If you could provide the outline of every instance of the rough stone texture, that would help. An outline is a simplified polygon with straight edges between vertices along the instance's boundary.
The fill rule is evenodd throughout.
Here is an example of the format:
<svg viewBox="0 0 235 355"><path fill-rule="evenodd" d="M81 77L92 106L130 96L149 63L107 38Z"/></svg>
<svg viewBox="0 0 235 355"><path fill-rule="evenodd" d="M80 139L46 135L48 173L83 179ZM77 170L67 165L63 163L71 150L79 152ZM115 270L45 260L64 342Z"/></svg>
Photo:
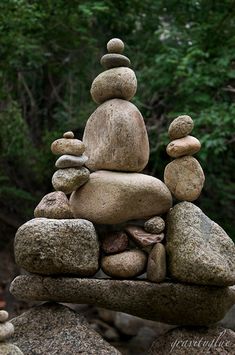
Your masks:
<svg viewBox="0 0 235 355"><path fill-rule="evenodd" d="M64 192L60 191L56 191L48 194L44 196L37 206L34 211L34 214L35 218L42 217L46 218L59 219L68 219L73 218L68 199Z"/></svg>
<svg viewBox="0 0 235 355"><path fill-rule="evenodd" d="M138 276L144 273L146 267L147 261L147 256L143 251L139 250L129 250L131 251L126 251L114 255L104 256L101 261L101 267L104 272L108 275L115 278L130 278Z"/></svg>
<svg viewBox="0 0 235 355"><path fill-rule="evenodd" d="M110 54L106 54L103 56L102 57L100 61L101 64L104 68L109 69L117 67L129 67L131 64L129 58L121 54L111 53Z"/></svg>
<svg viewBox="0 0 235 355"><path fill-rule="evenodd" d="M198 207L191 203L187 202L176 204L170 211L167 218L167 242L166 247L168 258L168 266L170 274L175 280L202 285L213 285L222 286L235 284L235 246L233 242L221 227L206 216Z"/></svg>
<svg viewBox="0 0 235 355"><path fill-rule="evenodd" d="M90 92L93 100L98 104L100 104L108 100L116 98L127 100L131 100L135 94L137 89L137 80L134 72L132 69L125 67L119 67L117 68L113 68L105 71L98 75L94 80L92 84Z"/></svg>
<svg viewBox="0 0 235 355"><path fill-rule="evenodd" d="M58 158L55 164L56 167L60 169L68 168L72 168L72 167L76 168L80 168L81 167L87 162L88 158L87 156L83 155L79 156L67 155L63 155L59 158Z"/></svg>
<svg viewBox="0 0 235 355"><path fill-rule="evenodd" d="M85 151L85 146L83 142L79 140L75 139L63 138L62 138L55 140L51 145L51 150L53 154L58 155L69 154L79 156Z"/></svg>
<svg viewBox="0 0 235 355"><path fill-rule="evenodd" d="M0 343L0 354L3 355L24 355L18 347L12 344L8 343Z"/></svg>
<svg viewBox="0 0 235 355"><path fill-rule="evenodd" d="M223 355L228 354L230 355L235 353L235 334L232 330L219 327L205 328L176 328L170 331L165 334L160 336L154 341L149 350L147 354L154 355L167 355L171 354L178 355L203 355L207 354L218 355Z"/></svg>
<svg viewBox="0 0 235 355"><path fill-rule="evenodd" d="M7 321L7 320L9 316L8 312L4 310L0 310L0 323L2 323L6 321Z"/></svg>
<svg viewBox="0 0 235 355"><path fill-rule="evenodd" d="M71 208L75 217L80 218L84 218L98 224L118 224L133 219L147 218L157 214L166 213L172 205L172 198L170 192L163 182L151 176L134 173L125 173L105 171L98 171L91 174L89 181L78 190L71 195L70 200Z"/></svg>
<svg viewBox="0 0 235 355"><path fill-rule="evenodd" d="M196 200L199 196L204 185L205 177L202 169L199 163L194 157L190 156L184 156L184 157L176 159L167 165L164 172L164 181L167 186L171 192L178 200L185 201L192 201Z"/></svg>
<svg viewBox="0 0 235 355"><path fill-rule="evenodd" d="M51 300L61 302L88 304L95 304L96 306L132 314L140 317L170 324L189 325L205 325L214 323L223 318L225 314L235 302L235 290L231 287L215 287L190 285L168 282L158 284L141 280L126 280L71 278L59 278L45 277L33 275L25 275L16 277L11 285L10 290L13 295L21 300L40 301Z"/></svg>
<svg viewBox="0 0 235 355"><path fill-rule="evenodd" d="M104 252L108 254L110 254L122 252L127 249L128 245L128 238L126 234L126 233L122 232L111 232L107 234L102 238L101 243L101 247Z"/></svg>
<svg viewBox="0 0 235 355"><path fill-rule="evenodd" d="M164 239L164 235L163 233L159 234L155 234L147 233L142 227L136 226L127 226L125 229L125 230L132 239L138 246L143 247L153 245L160 242Z"/></svg>
<svg viewBox="0 0 235 355"><path fill-rule="evenodd" d="M157 243L153 248L149 255L148 259L147 270L147 279L151 281L156 283L161 282L166 278L166 253L165 248L163 244Z"/></svg>
<svg viewBox="0 0 235 355"><path fill-rule="evenodd" d="M33 308L17 317L12 320L15 326L15 333L13 339L14 343L23 351L24 355L30 355L35 354L40 355L53 354L64 355L91 354L95 355L99 354L106 355L117 355L121 353L101 338L101 336L93 330L90 327L85 319L77 313L67 307L57 304L48 303Z"/></svg>
<svg viewBox="0 0 235 355"><path fill-rule="evenodd" d="M176 158L187 155L192 155L196 153L200 150L201 146L201 145L200 141L196 138L192 136L187 136L182 138L171 141L167 146L166 150L167 154L171 157Z"/></svg>
<svg viewBox="0 0 235 355"><path fill-rule="evenodd" d="M4 341L12 336L14 332L14 327L12 323L10 322L3 322L5 323L0 323L0 342L3 341Z"/></svg>
<svg viewBox="0 0 235 355"><path fill-rule="evenodd" d="M143 170L148 163L149 155L149 144L148 137L144 121L142 115L135 105L124 100L114 99L106 102L97 108L87 121L84 133L83 139L86 146L86 154L89 159L86 165L90 170L107 170L130 171L137 172Z"/></svg>
<svg viewBox="0 0 235 355"><path fill-rule="evenodd" d="M235 306L233 306L227 313L223 319L219 322L219 325L225 328L228 328L234 331L235 331Z"/></svg>
<svg viewBox="0 0 235 355"><path fill-rule="evenodd" d="M108 41L107 45L107 49L109 53L122 53L124 49L124 45L123 41L117 38L114 38L109 41Z"/></svg>
<svg viewBox="0 0 235 355"><path fill-rule="evenodd" d="M90 174L89 170L87 168L83 167L81 168L76 168L60 169L56 171L53 175L52 180L52 184L55 189L55 190L62 191L66 194L69 194L76 190L88 181Z"/></svg>
<svg viewBox="0 0 235 355"><path fill-rule="evenodd" d="M168 132L169 136L171 140L182 138L190 134L193 129L194 125L194 123L191 117L187 115L181 115L183 116L178 116L177 118L173 120L169 127Z"/></svg>
<svg viewBox="0 0 235 355"><path fill-rule="evenodd" d="M155 216L145 222L144 227L145 231L150 233L157 234L161 233L165 228L165 222L162 217L156 216Z"/></svg>
<svg viewBox="0 0 235 355"><path fill-rule="evenodd" d="M72 131L68 131L63 134L63 138L72 139L74 138L74 133Z"/></svg>
<svg viewBox="0 0 235 355"><path fill-rule="evenodd" d="M95 229L92 223L85 220L73 219L61 220L40 218L36 218L26 223L19 228L16 234L15 241L15 259L17 264L29 272L48 275L53 274L75 274L81 276L88 276L93 275L98 271L99 244Z"/></svg>

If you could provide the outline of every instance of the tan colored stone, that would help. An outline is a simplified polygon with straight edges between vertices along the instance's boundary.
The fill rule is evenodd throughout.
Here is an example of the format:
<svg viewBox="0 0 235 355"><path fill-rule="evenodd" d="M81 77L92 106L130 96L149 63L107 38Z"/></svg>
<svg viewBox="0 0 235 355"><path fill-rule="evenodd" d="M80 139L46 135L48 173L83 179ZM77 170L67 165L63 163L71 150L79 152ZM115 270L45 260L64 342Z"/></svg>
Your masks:
<svg viewBox="0 0 235 355"><path fill-rule="evenodd" d="M52 180L52 184L55 190L64 192L65 194L69 194L76 190L88 181L90 174L89 170L84 167L80 168L74 168L60 169L56 171L53 175Z"/></svg>
<svg viewBox="0 0 235 355"><path fill-rule="evenodd" d="M134 72L132 69L125 67L119 67L117 68L113 68L105 71L100 74L95 78L93 82L90 90L92 98L96 103L100 104L106 101L111 99L118 98L126 100L131 100L135 94L137 89L137 80Z"/></svg>
<svg viewBox="0 0 235 355"><path fill-rule="evenodd" d="M209 325L217 322L223 318L227 311L231 308L235 301L235 290L231 287L200 286L189 284L188 285L172 282L154 283L141 280L123 280L64 277L45 277L33 275L23 275L15 278L11 284L10 288L10 292L18 299L26 301L51 301L72 303L79 304L91 304L100 307L104 307L116 311L132 314L139 317L175 325Z"/></svg>
<svg viewBox="0 0 235 355"><path fill-rule="evenodd" d="M128 171L137 172L143 170L148 163L149 155L149 144L148 137L144 121L142 115L135 105L124 100L114 99L106 102L97 108L95 112L91 115L87 122L84 133L83 140L86 146L86 154L89 159L85 166L92 170L107 170Z"/></svg>
<svg viewBox="0 0 235 355"><path fill-rule="evenodd" d="M117 67L129 67L131 64L129 58L123 55L114 53L109 53L111 54L106 54L103 56L102 57L100 61L101 64L104 68L109 69Z"/></svg>
<svg viewBox="0 0 235 355"><path fill-rule="evenodd" d="M143 247L152 246L157 243L161 242L164 238L164 234L163 233L159 234L152 234L145 231L142 227L136 226L131 225L126 227L125 230L132 239L139 247Z"/></svg>
<svg viewBox="0 0 235 355"><path fill-rule="evenodd" d="M164 245L160 243L156 243L158 244L155 244L152 250L149 255L148 259L147 270L147 279L153 282L154 282L158 283L163 281L166 277L166 253Z"/></svg>
<svg viewBox="0 0 235 355"><path fill-rule="evenodd" d="M170 192L163 182L151 176L134 173L127 173L104 171L98 171L91 174L88 182L70 196L70 203L73 214L76 218L84 218L98 224L118 224L129 220L147 218L157 214L166 213L172 205L172 198Z"/></svg>
<svg viewBox="0 0 235 355"><path fill-rule="evenodd" d="M24 355L18 347L12 344L8 343L0 343L0 354L3 355Z"/></svg>
<svg viewBox="0 0 235 355"><path fill-rule="evenodd" d="M72 139L74 138L74 133L72 131L68 131L63 134L63 138Z"/></svg>
<svg viewBox="0 0 235 355"><path fill-rule="evenodd" d="M180 138L182 138L190 134L193 129L194 125L194 123L191 117L187 115L181 115L183 116L178 116L177 118L173 120L169 127L168 132L170 139L173 140Z"/></svg>
<svg viewBox="0 0 235 355"><path fill-rule="evenodd" d="M85 150L85 146L83 142L77 139L63 138L62 138L55 140L51 145L51 150L53 154L58 155L68 154L73 155L80 156Z"/></svg>
<svg viewBox="0 0 235 355"><path fill-rule="evenodd" d="M3 322L5 323L0 323L0 342L4 341L12 336L14 332L14 327L12 323L10 322Z"/></svg>
<svg viewBox="0 0 235 355"><path fill-rule="evenodd" d="M34 211L34 214L35 218L40 217L56 219L66 219L73 218L68 199L64 192L60 191L55 191L57 192L52 192L44 196L37 206Z"/></svg>
<svg viewBox="0 0 235 355"><path fill-rule="evenodd" d="M150 233L157 234L162 233L165 228L165 221L159 216L155 216L145 222L144 227L145 231Z"/></svg>
<svg viewBox="0 0 235 355"><path fill-rule="evenodd" d="M166 185L174 196L179 200L192 201L196 200L199 196L204 185L205 177L202 169L200 164L194 157L190 156L184 156L176 159L167 165L164 172L164 181Z"/></svg>
<svg viewBox="0 0 235 355"><path fill-rule="evenodd" d="M176 158L187 155L192 155L196 153L200 150L201 146L201 145L200 141L196 138L192 136L187 136L182 138L174 140L168 144L166 149L167 153L170 157Z"/></svg>
<svg viewBox="0 0 235 355"><path fill-rule="evenodd" d="M122 53L124 49L124 44L122 40L118 38L114 38L110 40L109 40L107 44L107 49L109 53Z"/></svg>
<svg viewBox="0 0 235 355"><path fill-rule="evenodd" d="M8 312L4 310L0 310L0 323L2 323L6 321L7 321L7 320L9 316Z"/></svg>
<svg viewBox="0 0 235 355"><path fill-rule="evenodd" d="M129 250L131 251L126 251L114 255L104 256L101 261L101 267L104 272L108 275L115 278L132 278L140 275L144 273L147 261L147 257L145 253L140 250Z"/></svg>
<svg viewBox="0 0 235 355"><path fill-rule="evenodd" d="M17 264L29 272L47 275L72 274L82 276L92 276L98 271L99 251L99 244L95 229L92 223L88 221L79 219L56 219L36 218L26 223L19 228L16 234L14 247L15 251L15 259Z"/></svg>
<svg viewBox="0 0 235 355"><path fill-rule="evenodd" d="M127 234L121 231L119 232L111 232L105 235L101 240L101 247L104 252L108 254L112 254L122 252L126 250L128 246L128 239Z"/></svg>

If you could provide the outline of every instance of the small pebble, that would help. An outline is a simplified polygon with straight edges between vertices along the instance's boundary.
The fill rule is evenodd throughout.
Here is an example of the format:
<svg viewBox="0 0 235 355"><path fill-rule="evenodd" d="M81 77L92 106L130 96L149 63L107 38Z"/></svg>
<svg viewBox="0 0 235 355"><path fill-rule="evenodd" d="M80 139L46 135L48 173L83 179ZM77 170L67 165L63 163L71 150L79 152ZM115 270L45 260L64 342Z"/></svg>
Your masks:
<svg viewBox="0 0 235 355"><path fill-rule="evenodd" d="M10 322L6 322L4 323L0 323L0 341L4 341L9 338L14 334L14 327L12 323Z"/></svg>
<svg viewBox="0 0 235 355"><path fill-rule="evenodd" d="M55 190L64 192L65 194L69 194L76 190L83 185L89 180L90 173L88 169L84 167L83 167L79 169L72 168L64 169L60 169L55 172L52 178L52 184Z"/></svg>
<svg viewBox="0 0 235 355"><path fill-rule="evenodd" d="M124 44L123 41L117 38L114 38L110 40L107 44L107 49L109 53L119 53L119 54L123 52L124 48Z"/></svg>
<svg viewBox="0 0 235 355"><path fill-rule="evenodd" d="M85 150L85 146L83 142L77 139L63 138L62 138L55 140L51 145L51 150L54 155L60 155L67 154L72 155L79 156L83 154Z"/></svg>
<svg viewBox="0 0 235 355"><path fill-rule="evenodd" d="M4 310L0 310L0 323L6 322L9 316L8 312Z"/></svg>
<svg viewBox="0 0 235 355"><path fill-rule="evenodd" d="M58 158L55 164L55 165L58 169L71 168L79 168L81 167L87 162L88 158L88 157L84 155L78 156L71 155L65 154Z"/></svg>
<svg viewBox="0 0 235 355"><path fill-rule="evenodd" d="M171 141L167 146L166 150L168 155L173 158L176 158L187 155L192 155L196 153L200 150L201 146L201 145L200 141L196 138L188 135L188 136L178 139Z"/></svg>
<svg viewBox="0 0 235 355"><path fill-rule="evenodd" d="M104 252L108 254L110 254L122 252L127 249L128 245L128 238L125 232L111 232L104 236L101 241L101 247Z"/></svg>
<svg viewBox="0 0 235 355"><path fill-rule="evenodd" d="M156 283L164 281L166 277L166 253L164 245L160 243L157 243L153 248L149 255L148 259L147 270L147 279L151 281Z"/></svg>
<svg viewBox="0 0 235 355"><path fill-rule="evenodd" d="M173 140L185 137L190 134L193 129L194 125L194 123L191 117L187 115L181 115L183 116L178 116L177 118L173 120L169 127L168 132L170 139Z"/></svg>
<svg viewBox="0 0 235 355"><path fill-rule="evenodd" d="M118 67L129 67L131 64L129 58L123 55L114 53L103 55L100 61L101 65L105 68L108 69Z"/></svg>
<svg viewBox="0 0 235 355"><path fill-rule="evenodd" d="M165 228L165 223L163 219L159 216L155 216L145 222L144 227L145 231L149 233L158 234L162 232Z"/></svg>
<svg viewBox="0 0 235 355"><path fill-rule="evenodd" d="M74 133L71 131L67 131L69 132L65 132L63 135L63 138L72 139L74 138Z"/></svg>
<svg viewBox="0 0 235 355"><path fill-rule="evenodd" d="M125 229L125 230L128 234L138 246L142 247L146 247L160 242L164 239L164 235L163 233L159 234L152 234L147 232L142 228L138 226L127 226Z"/></svg>

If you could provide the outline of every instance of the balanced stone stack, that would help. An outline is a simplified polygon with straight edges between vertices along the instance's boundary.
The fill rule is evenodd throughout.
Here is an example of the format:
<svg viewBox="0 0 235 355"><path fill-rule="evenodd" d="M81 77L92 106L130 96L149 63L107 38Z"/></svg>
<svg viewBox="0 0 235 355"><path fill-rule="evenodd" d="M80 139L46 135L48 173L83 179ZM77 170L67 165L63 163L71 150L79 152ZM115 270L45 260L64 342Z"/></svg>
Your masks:
<svg viewBox="0 0 235 355"><path fill-rule="evenodd" d="M16 346L8 342L14 333L14 327L12 323L8 321L8 314L9 313L4 310L0 310L0 354L3 355L23 355L23 354L20 349Z"/></svg>
<svg viewBox="0 0 235 355"><path fill-rule="evenodd" d="M94 79L91 89L92 98L99 105L87 121L82 142L75 139L70 131L52 144L52 153L61 155L55 164L59 170L53 175L53 186L57 191L45 196L35 210L35 218L19 228L15 240L15 256L17 264L31 274L18 276L12 283L11 292L17 297L24 300L87 303L171 324L194 325L206 325L218 322L235 302L234 288L230 287L235 284L235 245L222 228L212 221L192 202L199 197L204 183L204 176L200 163L191 155L199 152L201 145L197 139L189 135L193 128L193 120L188 116L180 116L171 123L169 130L170 142L166 151L174 160L166 166L164 177L165 183L154 177L141 173L149 160L149 145L147 132L142 115L134 104L130 103L137 89L137 81L128 58L123 55L124 45L120 39L113 39L107 45L108 53L101 58L101 64L107 69ZM100 269L107 275L105 280L97 277ZM172 195L181 202L172 206Z"/></svg>

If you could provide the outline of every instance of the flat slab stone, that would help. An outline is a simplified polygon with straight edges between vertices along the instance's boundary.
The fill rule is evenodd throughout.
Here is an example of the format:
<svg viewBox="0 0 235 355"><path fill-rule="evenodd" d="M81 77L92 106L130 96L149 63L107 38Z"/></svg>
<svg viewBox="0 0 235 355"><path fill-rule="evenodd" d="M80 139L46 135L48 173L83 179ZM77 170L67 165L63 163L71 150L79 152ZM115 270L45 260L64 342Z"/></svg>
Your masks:
<svg viewBox="0 0 235 355"><path fill-rule="evenodd" d="M47 303L33 308L17 317L11 320L15 327L15 331L14 335L11 339L22 351L24 355L30 355L34 354L41 355L49 354L58 355L75 355L79 354L94 355L100 354L105 355L121 355L120 352L110 345L97 333L92 329L84 318L77 313L65 306L57 304ZM5 353L8 354L23 354L21 353Z"/></svg>
<svg viewBox="0 0 235 355"><path fill-rule="evenodd" d="M26 301L51 301L86 304L93 304L100 307L131 314L139 317L171 324L186 325L207 325L217 322L223 318L225 314L235 302L235 290L231 287L212 287L180 284L167 282L158 284L144 281L100 279L49 277L45 277L33 275L23 275L15 278L11 284L10 291L16 298Z"/></svg>

